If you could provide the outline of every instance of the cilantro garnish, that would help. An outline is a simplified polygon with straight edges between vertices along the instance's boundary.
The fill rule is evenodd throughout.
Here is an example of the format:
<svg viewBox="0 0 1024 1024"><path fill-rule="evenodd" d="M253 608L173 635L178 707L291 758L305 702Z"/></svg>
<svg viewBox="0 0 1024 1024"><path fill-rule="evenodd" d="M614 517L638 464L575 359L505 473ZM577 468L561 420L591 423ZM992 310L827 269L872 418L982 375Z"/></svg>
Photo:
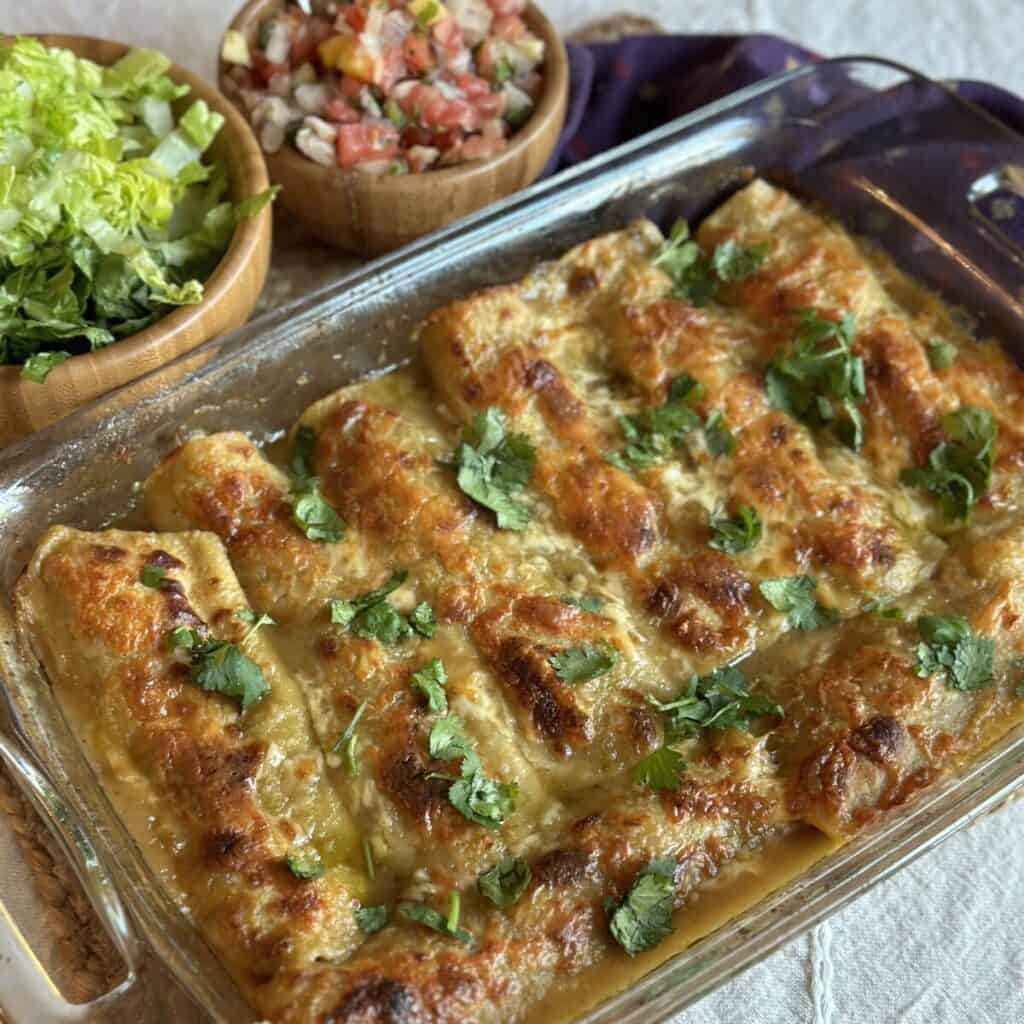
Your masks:
<svg viewBox="0 0 1024 1024"><path fill-rule="evenodd" d="M411 681L413 687L418 690L427 698L429 710L444 715L449 710L445 688L447 677L443 662L440 658L435 658L412 674Z"/></svg>
<svg viewBox="0 0 1024 1024"><path fill-rule="evenodd" d="M939 497L945 518L952 521L967 519L972 508L989 489L994 461L997 424L991 412L981 408L965 406L941 418L941 424L947 439L939 443L930 453L927 466L908 468L901 473L900 480L905 484L919 486Z"/></svg>
<svg viewBox="0 0 1024 1024"><path fill-rule="evenodd" d="M198 631L186 626L179 626L172 630L168 637L168 646L171 650L178 649L190 650L203 644L203 638Z"/></svg>
<svg viewBox="0 0 1024 1024"><path fill-rule="evenodd" d="M142 567L140 574L140 580L143 585L155 589L162 589L167 572L165 568L155 565L147 564Z"/></svg>
<svg viewBox="0 0 1024 1024"><path fill-rule="evenodd" d="M478 413L469 426L464 429L462 439L453 457L459 488L476 502L495 513L498 527L504 529L523 530L531 518L530 510L513 496L522 490L531 479L535 468L536 452L528 437L520 433L508 433L508 419L500 408L492 407Z"/></svg>
<svg viewBox="0 0 1024 1024"><path fill-rule="evenodd" d="M389 920L389 908L385 905L361 907L356 910L354 915L357 926L367 935L372 935L384 928Z"/></svg>
<svg viewBox="0 0 1024 1024"><path fill-rule="evenodd" d="M679 753L668 746L662 746L641 760L635 767L633 775L635 783L657 790L674 790L678 787L686 767L686 761Z"/></svg>
<svg viewBox="0 0 1024 1024"><path fill-rule="evenodd" d="M940 338L931 338L927 344L927 352L930 365L933 370L939 371L949 368L959 355L957 347L953 344Z"/></svg>
<svg viewBox="0 0 1024 1024"><path fill-rule="evenodd" d="M719 279L725 282L744 280L758 271L771 250L771 242L766 242L748 247L741 246L733 240L728 240L717 245L712 258L712 268Z"/></svg>
<svg viewBox="0 0 1024 1024"><path fill-rule="evenodd" d="M332 748L332 753L340 756L344 754L347 761L349 773L354 776L359 775L359 764L356 758L357 738L356 729L365 712L368 702L364 699L354 713L352 718Z"/></svg>
<svg viewBox="0 0 1024 1024"><path fill-rule="evenodd" d="M732 240L717 245L710 261L704 254L695 240L691 239L688 224L685 220L677 220L671 228L669 237L652 263L664 270L673 281L673 296L688 301L696 306L702 306L715 297L720 282L742 280L759 270L770 249L770 243L763 243L750 247L744 247Z"/></svg>
<svg viewBox="0 0 1024 1024"><path fill-rule="evenodd" d="M452 783L448 796L453 806L469 820L488 828L499 828L514 808L518 787L513 783L500 782L489 778L479 766L468 772L464 762L461 777Z"/></svg>
<svg viewBox="0 0 1024 1024"><path fill-rule="evenodd" d="M724 730L734 728L750 732L754 721L765 716L783 717L783 708L764 697L750 693L748 682L743 672L735 666L724 666L705 676L693 675L681 696L672 701L664 703L650 696L648 701L664 715L666 742L695 737L704 729Z"/></svg>
<svg viewBox="0 0 1024 1024"><path fill-rule="evenodd" d="M362 846L367 873L370 880L375 880L376 876L375 870L375 866L371 842L365 837L362 838Z"/></svg>
<svg viewBox="0 0 1024 1024"><path fill-rule="evenodd" d="M818 604L815 594L817 582L813 577L802 575L790 577L763 580L758 586L762 595L776 610L786 613L790 624L795 628L803 630L812 630L833 624L839 619L837 610Z"/></svg>
<svg viewBox="0 0 1024 1024"><path fill-rule="evenodd" d="M713 536L708 542L709 547L727 554L738 554L754 548L762 539L763 531L762 520L756 509L747 505L739 505L735 517L720 516L711 518L709 524Z"/></svg>
<svg viewBox="0 0 1024 1024"><path fill-rule="evenodd" d="M296 492L293 507L293 520L309 540L334 543L342 538L345 528L345 523L319 492L318 484L314 479L301 492Z"/></svg>
<svg viewBox="0 0 1024 1024"><path fill-rule="evenodd" d="M651 861L638 875L623 901L611 912L609 923L611 934L627 953L632 956L656 946L673 931L672 918L676 890L675 875L677 864L671 857Z"/></svg>
<svg viewBox="0 0 1024 1024"><path fill-rule="evenodd" d="M917 628L922 640L917 649L917 675L923 678L934 675L944 675L948 686L953 689L968 691L986 687L993 682L993 658L995 645L992 639L975 633L967 619L961 616L925 616L917 619Z"/></svg>
<svg viewBox="0 0 1024 1024"><path fill-rule="evenodd" d="M813 309L800 310L800 320L795 341L785 354L772 361L766 372L766 388L770 404L814 427L833 426L840 438L854 450L859 451L863 441L863 421L858 405L866 396L864 364L862 358L853 354L852 349L855 333L855 321L852 314L846 314L840 322L824 319Z"/></svg>
<svg viewBox="0 0 1024 1024"><path fill-rule="evenodd" d="M346 524L320 493L318 480L314 473L313 458L317 437L310 427L302 426L296 432L288 468L292 482L293 504L293 520L308 539L331 543L339 541L344 534Z"/></svg>
<svg viewBox="0 0 1024 1024"><path fill-rule="evenodd" d="M425 601L417 605L409 616L408 621L413 630L426 638L432 638L436 632L437 624L433 610Z"/></svg>
<svg viewBox="0 0 1024 1024"><path fill-rule="evenodd" d="M734 453L736 446L736 440L729 427L722 412L716 409L709 414L705 423L705 439L709 452L716 458Z"/></svg>
<svg viewBox="0 0 1024 1024"><path fill-rule="evenodd" d="M459 893L453 890L450 897L449 912L445 915L424 904L405 901L398 905L398 913L406 919L423 925L441 934L455 938L467 945L473 946L474 942L473 936L468 932L458 927L461 903Z"/></svg>
<svg viewBox="0 0 1024 1024"><path fill-rule="evenodd" d="M448 796L453 806L469 820L488 828L498 828L513 810L518 788L515 784L496 781L487 776L475 751L475 741L465 732L462 720L458 715L450 714L437 720L431 730L428 741L430 755L439 760L462 760L460 776L456 778L440 775L434 776L448 779L451 783Z"/></svg>
<svg viewBox="0 0 1024 1024"><path fill-rule="evenodd" d="M236 614L239 619L250 627L242 641L243 646L262 626L276 625L276 621L268 613L263 613L257 617L256 613L250 609L239 609Z"/></svg>
<svg viewBox="0 0 1024 1024"><path fill-rule="evenodd" d="M619 653L615 647L607 642L602 641L595 644L586 643L578 646L567 648L549 658L549 662L555 670L560 679L569 683L581 683L590 681L612 670L617 662Z"/></svg>
<svg viewBox="0 0 1024 1024"><path fill-rule="evenodd" d="M894 603L896 598L892 596L881 596L879 597L869 597L862 609L865 613L872 614L879 618L894 621L903 621L906 613Z"/></svg>
<svg viewBox="0 0 1024 1024"><path fill-rule="evenodd" d="M511 80L514 76L514 69L510 61L503 58L497 62L495 69L495 82L499 85Z"/></svg>
<svg viewBox="0 0 1024 1024"><path fill-rule="evenodd" d="M515 904L521 898L532 878L532 871L527 861L521 857L507 856L500 860L491 868L479 875L478 882L478 890L497 907L506 908Z"/></svg>
<svg viewBox="0 0 1024 1024"><path fill-rule="evenodd" d="M184 635L175 630L171 636L171 645L190 649L192 659L191 680L205 691L218 693L238 700L243 711L262 700L270 691L270 687L258 665L242 652L238 646L220 641L203 642L194 630L186 642Z"/></svg>
<svg viewBox="0 0 1024 1024"><path fill-rule="evenodd" d="M433 636L436 629L436 623L431 607L425 603L418 605L408 617L402 615L385 599L406 581L408 574L404 569L395 572L383 586L351 599L332 599L329 604L331 622L337 625L346 626L356 635L366 639L376 639L382 643L397 643L411 638L414 632L427 637Z"/></svg>
<svg viewBox="0 0 1024 1024"><path fill-rule="evenodd" d="M70 358L71 354L65 351L44 351L30 355L25 361L21 370L21 377L36 383L43 383L49 374L54 368ZM0 356L4 350L0 348ZM6 361L0 358L0 362Z"/></svg>
<svg viewBox="0 0 1024 1024"><path fill-rule="evenodd" d="M297 879L305 881L319 879L324 873L324 866L316 853L304 856L296 855L289 855L285 858L287 867Z"/></svg>
<svg viewBox="0 0 1024 1024"><path fill-rule="evenodd" d="M704 395L704 387L687 374L681 374L670 383L666 403L659 407L645 410L635 415L620 417L619 421L626 443L623 452L609 457L608 461L622 470L648 469L670 456L674 448L682 444L686 434L700 426L700 415L690 406Z"/></svg>
<svg viewBox="0 0 1024 1024"><path fill-rule="evenodd" d="M592 614L600 614L604 605L604 600L598 596L592 595L582 595L578 597L571 595L564 595L561 599L563 604L574 607Z"/></svg>

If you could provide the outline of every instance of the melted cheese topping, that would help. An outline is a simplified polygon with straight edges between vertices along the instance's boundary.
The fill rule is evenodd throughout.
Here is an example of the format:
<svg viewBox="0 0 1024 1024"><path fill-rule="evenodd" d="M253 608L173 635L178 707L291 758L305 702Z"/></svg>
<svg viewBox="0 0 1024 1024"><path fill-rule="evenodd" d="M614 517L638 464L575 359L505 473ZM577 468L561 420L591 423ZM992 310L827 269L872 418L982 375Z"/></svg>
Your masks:
<svg viewBox="0 0 1024 1024"><path fill-rule="evenodd" d="M145 808L139 839L161 856L166 880L261 1014L277 1022L509 1021L544 1018L548 998L572 976L576 994L624 977L624 955L609 936L606 900L619 900L651 858L675 857L678 906L700 907L712 878L756 875L785 845L826 852L978 750L1020 717L1015 659L1023 648L1024 519L1018 511L1024 431L1024 378L998 347L966 338L941 304L827 220L766 183L754 182L708 219L697 236L706 253L723 241L770 245L763 266L700 310L671 295L671 280L651 262L663 240L651 223L588 242L514 285L491 289L436 311L421 327L422 363L323 398L299 420L317 437L312 460L322 493L348 526L339 543L311 541L295 526L290 479L280 464L237 432L194 438L167 456L145 486L150 532L50 530L17 589L20 632L43 665L119 804ZM793 309L857 316L856 352L866 363L865 446L856 454L771 406L764 389L764 367L793 339ZM662 725L650 699L672 700L692 677L740 659L754 690L783 708L750 731L710 730L675 745L688 764L676 788L654 792L634 782L633 766L662 743ZM900 470L923 461L938 440L941 415L966 403L991 409L1000 426L993 485L966 527L951 532L926 494L899 484ZM448 462L465 422L497 405L537 449L537 469L525 496L533 518L522 532L504 530L459 490ZM432 658L444 661L449 709L461 718L489 778L517 786L515 809L498 829L465 818L449 798L454 763L431 758L428 737L437 719L410 681ZM701 383L700 420L720 410L736 438L735 451L715 457L698 428L662 462L632 473L607 461L623 444L620 418L663 404L670 380L685 372ZM194 686L166 637L175 626L204 624L218 638L240 643L244 609L275 618L246 647L272 686L270 696L250 710ZM966 693L916 673L917 619L922 614L961 614L994 643L994 685ZM378 587L400 568L408 577L389 599L402 614L426 601L438 620L435 634L388 645L331 623L327 603ZM369 938L356 927L356 910L412 898L442 911L457 891L472 947L400 917ZM800 633L759 595L761 581L800 574L816 578L818 600L839 613L838 626ZM509 854L529 861L533 880L515 906L498 911L477 892L477 875ZM709 518L752 504L765 524L761 543L736 556L711 549ZM584 684L564 681L551 658L570 647L604 643L619 653L613 669ZM944 371L930 368L925 344L935 334L957 343L960 357ZM144 587L138 574L155 553L170 566L171 589ZM314 881L293 877L286 858L316 852L326 871ZM353 772L334 746L361 707ZM868 602L884 596L904 610L902 622L865 613ZM600 597L599 612L563 599Z"/></svg>

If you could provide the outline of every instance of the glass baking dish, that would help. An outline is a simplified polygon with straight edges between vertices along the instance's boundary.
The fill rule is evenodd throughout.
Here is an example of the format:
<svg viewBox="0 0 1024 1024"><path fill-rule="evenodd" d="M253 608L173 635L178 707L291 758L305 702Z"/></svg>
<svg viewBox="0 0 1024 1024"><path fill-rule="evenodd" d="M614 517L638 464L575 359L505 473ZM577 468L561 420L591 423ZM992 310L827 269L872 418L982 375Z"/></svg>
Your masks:
<svg viewBox="0 0 1024 1024"><path fill-rule="evenodd" d="M73 1008L56 997L0 907L0 957L9 956L0 1004L18 1024L47 1017L67 1020L110 1019L117 1005L147 1020L246 1021L252 1016L197 934L167 896L113 811L36 666L20 654L14 641L9 593L40 533L53 522L100 529L132 512L141 482L162 455L193 432L237 429L270 443L314 400L366 373L378 373L412 356L411 329L432 308L481 286L514 279L536 263L588 238L648 215L665 225L681 215L694 221L757 173L829 205L856 234L876 240L916 277L944 294L982 334L997 334L1019 357L1024 356L1024 311L1020 299L1024 252L1011 232L1016 199L1024 184L1022 138L945 87L901 66L865 57L804 66L743 90L364 268L185 357L4 452L0 459L0 670L7 735L0 752L61 839L128 966L127 978L100 1002ZM1002 801L1024 780L1024 729L1017 729L958 776L934 786L913 803L588 1014L587 1024L663 1021Z"/></svg>

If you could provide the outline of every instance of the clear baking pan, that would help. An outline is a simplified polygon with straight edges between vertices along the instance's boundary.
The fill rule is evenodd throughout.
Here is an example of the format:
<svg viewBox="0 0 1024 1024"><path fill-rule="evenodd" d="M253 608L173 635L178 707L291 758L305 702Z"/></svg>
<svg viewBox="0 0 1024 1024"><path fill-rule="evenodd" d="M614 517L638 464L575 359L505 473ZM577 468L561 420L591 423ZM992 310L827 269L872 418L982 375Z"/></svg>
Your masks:
<svg viewBox="0 0 1024 1024"><path fill-rule="evenodd" d="M381 371L411 356L411 328L434 307L481 286L509 280L588 237L619 228L639 216L696 219L757 173L830 205L856 233L877 239L907 269L963 308L978 326L1024 354L1024 313L1020 301L1024 254L1010 235L1017 193L1024 185L1022 138L942 86L898 65L853 57L798 69L744 90L393 254L168 366L4 452L0 459L0 658L7 740L0 753L58 834L128 965L126 978L99 1003L70 1008L43 977L10 920L0 912L0 1003L14 1021L117 1019L116 1006L142 1020L250 1021L251 1015L188 921L172 904L110 806L40 673L14 645L9 594L38 536L52 522L99 529L125 516L138 499L138 485L163 454L192 432L238 429L267 442L278 436L309 403L360 375ZM961 775L931 788L921 798L592 1012L587 1024L662 1020L784 943L1007 797L1024 779L1024 734L1013 732Z"/></svg>

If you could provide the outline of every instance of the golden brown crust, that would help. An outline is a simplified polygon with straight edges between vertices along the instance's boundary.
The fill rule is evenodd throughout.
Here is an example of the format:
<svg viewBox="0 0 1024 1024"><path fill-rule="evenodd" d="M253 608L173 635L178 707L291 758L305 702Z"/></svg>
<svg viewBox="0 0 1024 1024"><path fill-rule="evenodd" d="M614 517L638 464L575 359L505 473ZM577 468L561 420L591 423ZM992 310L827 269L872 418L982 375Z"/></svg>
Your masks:
<svg viewBox="0 0 1024 1024"><path fill-rule="evenodd" d="M85 694L89 749L100 765L128 779L160 824L143 840L168 852L179 895L262 1015L278 1023L519 1021L564 978L622 954L610 936L608 912L652 858L674 858L679 905L732 859L758 856L762 843L808 825L840 840L856 833L977 751L1021 715L1017 659L1024 651L1024 547L1019 470L1024 463L1024 377L998 348L967 340L944 308L830 221L761 181L726 202L697 233L706 257L719 242L769 243L763 266L696 309L652 260L663 240L649 223L590 241L525 278L438 309L421 328L424 364L351 386L311 406L297 424L316 435L309 469L347 529L339 542L309 539L294 521L295 482L280 468L300 434L269 455L235 432L192 439L168 456L146 484L146 512L156 528L210 533L48 534L17 593L21 628L68 706ZM766 367L794 338L801 307L836 320L851 311L867 378L862 452L772 406L766 391ZM1000 426L993 486L964 529L940 525L934 500L898 481L942 440L942 415L966 403L991 410ZM537 449L537 471L520 496L532 519L521 531L506 530L461 491L450 462L466 423L496 405ZM166 633L183 625L241 644L247 605L276 619L244 643L271 681L271 696L249 710L193 684L186 657L167 650ZM671 736L660 703L689 695L695 679L738 660L753 693L779 705L741 728L691 727L693 735ZM919 675L917 619L962 614L993 649L991 683L960 691L941 671ZM692 426L640 467L626 461L623 416L657 415L682 373L700 383ZM331 614L331 600L355 601L403 573L387 600L401 620L428 604L436 625L392 638ZM829 627L774 608L760 585L797 574L814 578L816 601L838 614ZM511 854L529 861L533 879L515 906L497 910L477 890L478 874ZM394 913L406 899L445 913L456 891L471 946ZM754 506L764 530L748 551L716 550L718 519ZM508 786L504 821L479 820L462 800L469 783ZM652 790L636 765L668 741L687 767ZM441 761L430 737L446 712L472 750ZM327 872L303 883L285 865L291 851L318 851ZM391 924L369 937L355 927L358 905L391 907ZM937 335L955 339L960 356L944 370L930 365L927 341ZM736 444L716 448L705 428L712 413L721 413ZM438 660L446 671L441 695L416 683ZM143 563L167 570L159 590L140 583ZM879 598L891 599L902 618L876 616ZM593 673L565 669L598 658Z"/></svg>

